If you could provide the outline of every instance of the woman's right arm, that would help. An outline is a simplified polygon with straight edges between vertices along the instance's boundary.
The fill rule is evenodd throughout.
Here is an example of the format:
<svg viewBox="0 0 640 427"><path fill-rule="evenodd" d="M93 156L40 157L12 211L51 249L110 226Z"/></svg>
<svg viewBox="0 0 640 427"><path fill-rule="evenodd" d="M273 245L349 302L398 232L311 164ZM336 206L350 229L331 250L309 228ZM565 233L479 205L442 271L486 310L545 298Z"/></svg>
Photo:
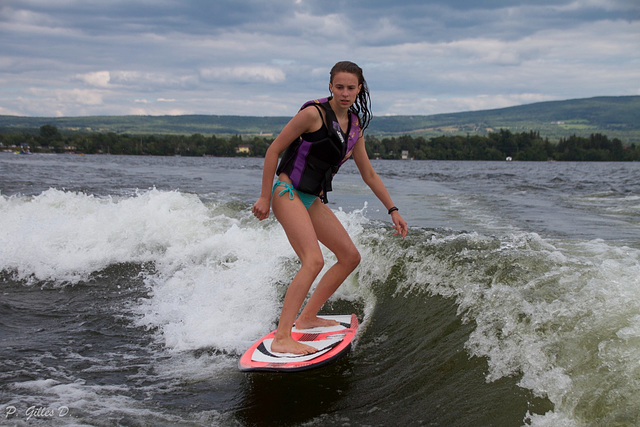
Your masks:
<svg viewBox="0 0 640 427"><path fill-rule="evenodd" d="M261 191L259 198L253 206L253 214L260 220L268 218L270 209L271 193L273 182L277 167L279 157L290 144L298 138L301 134L318 130L322 125L322 119L315 108L305 108L297 113L287 124L269 147L265 155L262 180Z"/></svg>

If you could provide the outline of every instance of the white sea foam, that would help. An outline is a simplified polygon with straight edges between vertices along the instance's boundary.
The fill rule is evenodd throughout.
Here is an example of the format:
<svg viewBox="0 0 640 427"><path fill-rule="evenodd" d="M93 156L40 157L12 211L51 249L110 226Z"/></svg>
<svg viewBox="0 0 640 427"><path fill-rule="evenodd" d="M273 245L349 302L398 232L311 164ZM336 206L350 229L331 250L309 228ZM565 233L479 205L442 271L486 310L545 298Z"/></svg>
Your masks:
<svg viewBox="0 0 640 427"><path fill-rule="evenodd" d="M91 385L82 380L66 383L50 379L19 382L12 387L13 399L4 409L3 417L11 412L11 421L17 425L32 425L39 422L48 425L109 425L128 418L144 420L150 424L165 425L177 425L203 422L208 425L216 425L225 417L215 411L209 411L192 414L187 413L187 419L182 415L159 411L157 408L150 408L145 403L128 396L129 390L125 385ZM39 401L35 400L30 396L39 396ZM150 395L158 390L149 390ZM78 420L89 420L86 424Z"/></svg>
<svg viewBox="0 0 640 427"><path fill-rule="evenodd" d="M41 380L11 382L11 402L3 402L16 410L13 420L17 423L26 422L31 406L40 410L39 421L44 423L52 412L58 425L73 424L85 419L107 424L128 417L162 425L198 424L219 425L233 415L209 411L171 413L148 404L147 400L184 388L184 381L197 382L237 375L237 355L247 349L254 340L274 327L288 283L300 265L281 227L273 218L260 223L247 211L204 203L197 196L176 192L152 190L121 198L101 198L85 194L51 189L35 197L0 197L0 272L26 284L49 282L54 287L75 286L114 264L124 263L145 264L141 274L148 288L148 296L119 308L132 312L135 325L148 328L157 338L156 345L149 349L154 372L145 369L127 376L129 383L109 385L91 383L84 379L104 372L107 377L121 368L116 364L86 357L73 352L64 356L67 361L76 360L87 367L72 373L52 367ZM356 239L362 232L363 214L338 212L338 216ZM335 298L358 299L359 284L350 279L338 292ZM19 364L24 370L40 364L36 359L28 358ZM48 353L37 357L57 358ZM327 268L333 262L327 253ZM133 395L147 396L142 400ZM58 416L61 409L65 416Z"/></svg>
<svg viewBox="0 0 640 427"><path fill-rule="evenodd" d="M426 258L426 266L415 265L412 279L424 285L429 292L456 299L461 316L476 325L465 346L472 355L486 357L489 365L488 382L511 376L520 377L519 385L552 402L556 409L545 415L530 415L527 422L537 426L557 425L568 426L581 425L578 420L611 421L636 417L640 401L640 383L637 374L640 364L640 251L634 248L614 246L601 240L578 242L548 241L534 234L523 233L506 236L500 242L474 234L445 237L434 242L441 248ZM453 257L446 254L453 248L458 251ZM415 283L408 287L415 289Z"/></svg>
<svg viewBox="0 0 640 427"><path fill-rule="evenodd" d="M209 347L227 352L240 353L250 346L255 339L273 329L277 320L286 288L299 266L297 259L281 227L271 218L258 226L242 227L232 223L228 228L220 229L220 224L225 221L217 218L214 226L203 229L201 238L196 242L179 246L174 245L156 265L157 273L147 279L153 294L139 310L143 315L140 324L160 328L166 346L173 350L190 350ZM357 214L337 213L356 236L360 227ZM342 286L333 298L351 299L358 287ZM327 253L328 258L326 269L331 263L331 255Z"/></svg>
<svg viewBox="0 0 640 427"><path fill-rule="evenodd" d="M336 212L363 252L358 281L351 279L340 288L335 298L365 300L365 320L375 304L373 283L386 281L393 269L402 263L403 275L396 292L423 291L457 300L460 315L476 325L466 345L469 353L488 359L488 382L509 376L519 377L519 385L551 400L555 408L549 414L528 416L532 425L578 425L578 420L613 420L635 415L640 404L640 382L637 375L640 364L640 250L599 240L585 242L550 240L531 233L508 232L502 237L489 237L476 233L447 234L425 233L408 245L390 245L388 230L378 232L361 212ZM48 281L61 286L77 284L115 263L151 264L144 278L149 290L148 298L130 302L137 324L157 332L158 341L171 355L158 365L160 377L198 377L228 370L231 358L184 357L190 350L211 349L213 354L238 354L274 326L286 288L299 265L282 229L273 218L258 223L247 210L230 212L190 194L152 190L121 198L101 198L81 193L51 190L34 197L0 196L0 270L28 283ZM135 410L135 403L115 400L101 409L97 405L105 393L117 397L118 390L104 390L75 381L69 384L25 382L18 387L41 387L38 393L58 395L76 391L94 413L124 404ZM66 404L69 400L53 398L52 403Z"/></svg>
<svg viewBox="0 0 640 427"><path fill-rule="evenodd" d="M207 209L196 196L172 192L149 191L125 199L100 198L85 194L50 189L37 196L30 198L16 196L0 198L0 270L13 271L20 280L50 281L73 284L88 278L90 274L116 263L142 263L156 260L177 244L183 244L195 238L209 219Z"/></svg>
<svg viewBox="0 0 640 427"><path fill-rule="evenodd" d="M178 192L152 190L121 198L101 198L86 194L50 189L35 197L0 196L0 271L10 272L16 279L28 282L52 282L56 286L71 285L91 279L91 275L113 264L125 263L152 264L145 278L151 296L131 307L138 316L137 324L158 331L161 342L172 351L212 348L219 351L237 353L247 348L256 338L270 330L278 316L286 287L298 268L298 261L282 229L274 218L259 223L248 211L230 213L213 205L205 205L197 196ZM360 212L348 213L338 211L339 216L352 235L358 236L362 231L361 222L366 221ZM358 287L342 286L335 298L351 299ZM327 253L329 267L331 254Z"/></svg>

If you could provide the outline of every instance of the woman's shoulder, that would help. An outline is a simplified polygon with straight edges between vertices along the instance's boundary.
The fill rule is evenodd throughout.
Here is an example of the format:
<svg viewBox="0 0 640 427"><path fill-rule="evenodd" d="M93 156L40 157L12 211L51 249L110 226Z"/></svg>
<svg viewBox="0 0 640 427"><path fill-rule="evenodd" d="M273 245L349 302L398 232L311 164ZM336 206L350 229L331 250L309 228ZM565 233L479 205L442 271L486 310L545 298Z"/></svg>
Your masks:
<svg viewBox="0 0 640 427"><path fill-rule="evenodd" d="M307 101L301 106L301 110L311 105L315 105L320 106L329 102L329 98L325 97L326 98L319 98Z"/></svg>
<svg viewBox="0 0 640 427"><path fill-rule="evenodd" d="M304 108L299 110L295 117L291 120L296 123L296 127L301 130L301 134L304 133L315 132L323 126L324 120L324 115L322 109L310 108Z"/></svg>
<svg viewBox="0 0 640 427"><path fill-rule="evenodd" d="M299 110L298 115L300 115L308 119L314 119L319 117L319 112L321 116L323 112L319 105L311 103L304 106Z"/></svg>

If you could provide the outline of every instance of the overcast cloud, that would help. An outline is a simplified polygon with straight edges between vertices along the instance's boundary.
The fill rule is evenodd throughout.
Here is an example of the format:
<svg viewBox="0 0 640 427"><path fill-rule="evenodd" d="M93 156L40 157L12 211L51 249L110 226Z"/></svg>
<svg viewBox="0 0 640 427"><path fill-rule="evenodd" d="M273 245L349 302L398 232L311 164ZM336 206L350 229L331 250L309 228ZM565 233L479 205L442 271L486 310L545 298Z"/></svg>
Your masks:
<svg viewBox="0 0 640 427"><path fill-rule="evenodd" d="M328 72L337 60L351 60L362 66L371 91L374 114L433 114L504 107L541 101L620 95L640 95L640 2L636 0L401 0L1 0L0 5L0 115L48 116L197 114L291 116L305 100L328 95Z"/></svg>

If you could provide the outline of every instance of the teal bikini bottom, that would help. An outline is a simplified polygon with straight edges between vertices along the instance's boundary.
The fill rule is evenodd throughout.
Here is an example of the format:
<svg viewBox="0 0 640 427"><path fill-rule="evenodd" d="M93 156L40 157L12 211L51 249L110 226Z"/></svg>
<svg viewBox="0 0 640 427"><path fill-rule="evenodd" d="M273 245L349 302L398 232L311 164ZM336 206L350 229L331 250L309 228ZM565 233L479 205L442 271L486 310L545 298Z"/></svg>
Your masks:
<svg viewBox="0 0 640 427"><path fill-rule="evenodd" d="M280 197L288 193L289 199L293 200L295 198L295 194L297 194L307 210L312 204L316 200L317 196L310 194L301 192L295 189L291 184L277 180L273 187L272 192L272 196L277 186L278 187L285 187L278 195Z"/></svg>

